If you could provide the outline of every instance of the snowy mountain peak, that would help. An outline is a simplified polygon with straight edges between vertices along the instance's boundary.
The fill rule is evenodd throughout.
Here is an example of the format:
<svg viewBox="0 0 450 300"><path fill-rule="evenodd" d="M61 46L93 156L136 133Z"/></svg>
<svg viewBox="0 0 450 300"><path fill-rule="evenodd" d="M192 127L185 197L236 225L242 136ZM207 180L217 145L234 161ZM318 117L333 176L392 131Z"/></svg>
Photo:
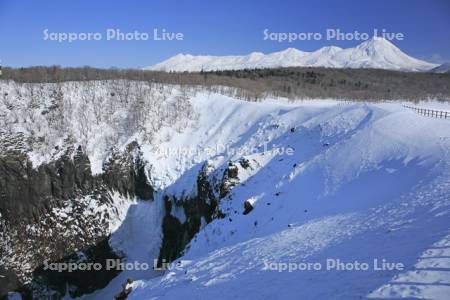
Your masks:
<svg viewBox="0 0 450 300"><path fill-rule="evenodd" d="M370 39L365 41L356 47L356 48L361 49L367 49L367 50L375 52L380 51L390 51L394 50L402 51L389 41L383 38L379 37L373 37Z"/></svg>
<svg viewBox="0 0 450 300"><path fill-rule="evenodd" d="M327 53L335 53L344 49L341 48L336 46L326 46L324 47L323 47L316 51L316 52Z"/></svg>
<svg viewBox="0 0 450 300"><path fill-rule="evenodd" d="M180 53L171 58L177 58L181 59L185 58L189 58L193 57L193 55Z"/></svg>
<svg viewBox="0 0 450 300"><path fill-rule="evenodd" d="M248 55L248 60L251 61L258 60L265 56L264 55L262 52L253 52Z"/></svg>
<svg viewBox="0 0 450 300"><path fill-rule="evenodd" d="M264 56L265 55L261 52L253 52L249 54L251 55L249 56L256 57Z"/></svg>
<svg viewBox="0 0 450 300"><path fill-rule="evenodd" d="M180 54L158 64L145 68L149 70L177 71L180 72L185 71L196 72L200 71L227 70L251 68L305 67L357 68L374 68L407 71L427 71L437 67L437 65L416 59L407 55L391 42L381 37L374 37L352 48L343 49L335 46L327 46L312 52L307 52L299 50L295 48L288 48L284 50L272 53L266 54L259 52L253 52L247 55L241 56L197 56Z"/></svg>
<svg viewBox="0 0 450 300"><path fill-rule="evenodd" d="M289 47L291 48L287 48L284 50L276 52L275 53L287 55L292 55L305 54L305 52L303 52L295 48Z"/></svg>
<svg viewBox="0 0 450 300"><path fill-rule="evenodd" d="M376 36L374 36L361 43L361 45L364 44L381 45L394 46L395 48L395 45L393 43L386 39L382 37Z"/></svg>

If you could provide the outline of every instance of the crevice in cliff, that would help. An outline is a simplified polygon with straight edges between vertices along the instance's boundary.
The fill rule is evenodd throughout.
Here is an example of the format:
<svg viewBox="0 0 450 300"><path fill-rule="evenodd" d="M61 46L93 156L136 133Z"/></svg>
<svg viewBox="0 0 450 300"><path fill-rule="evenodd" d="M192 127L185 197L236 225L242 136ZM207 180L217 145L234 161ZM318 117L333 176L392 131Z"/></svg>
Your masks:
<svg viewBox="0 0 450 300"><path fill-rule="evenodd" d="M239 182L238 174L239 168L235 162L229 162L226 167L216 169L206 161L197 177L197 188L195 196L179 199L173 196L167 196L164 198L165 204L165 215L162 226L163 234L163 239L158 262L159 267L164 263L173 261L181 256L188 248L191 241L201 228L215 219L225 218L225 214L219 209L219 204L222 199L228 196L231 191ZM184 212L185 220L183 222L172 214L174 206Z"/></svg>

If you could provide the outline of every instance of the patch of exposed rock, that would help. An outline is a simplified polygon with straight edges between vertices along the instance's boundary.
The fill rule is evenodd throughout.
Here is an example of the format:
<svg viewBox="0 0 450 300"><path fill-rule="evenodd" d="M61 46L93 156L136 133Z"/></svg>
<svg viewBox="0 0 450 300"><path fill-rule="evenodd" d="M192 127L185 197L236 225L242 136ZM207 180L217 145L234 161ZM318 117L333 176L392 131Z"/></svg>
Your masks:
<svg viewBox="0 0 450 300"><path fill-rule="evenodd" d="M68 146L63 154L55 160L35 168L31 164L26 152L20 149L3 151L0 156L0 275L5 276L0 278L0 298L9 291L16 290L21 292L25 299L48 299L49 295L54 299L59 299L68 292L73 296L79 296L105 286L116 274L116 272L83 272L68 273L50 272L43 270L43 262L69 262L77 259L81 256L88 262L104 262L106 258L118 258L109 245L110 223L117 217L115 204L111 192L117 192L125 199L137 197L146 200L153 200L153 189L150 184L144 161L137 143L132 143L123 151L113 153L104 166L103 174L94 176L91 172L90 162L81 147Z"/></svg>
<svg viewBox="0 0 450 300"><path fill-rule="evenodd" d="M195 197L189 197L185 199L178 199L175 197L165 196L165 210L166 214L163 220L163 239L159 257L159 263L164 262L170 262L181 256L192 239L199 231L201 227L209 223L216 218L222 218L226 216L219 208L220 201L228 195L235 186L239 184L239 168L247 169L251 163L246 159L241 159L238 163L234 162L229 162L225 168L216 169L210 163L206 162L199 173L197 179L197 189ZM185 216L184 223L171 213L175 210L181 210Z"/></svg>

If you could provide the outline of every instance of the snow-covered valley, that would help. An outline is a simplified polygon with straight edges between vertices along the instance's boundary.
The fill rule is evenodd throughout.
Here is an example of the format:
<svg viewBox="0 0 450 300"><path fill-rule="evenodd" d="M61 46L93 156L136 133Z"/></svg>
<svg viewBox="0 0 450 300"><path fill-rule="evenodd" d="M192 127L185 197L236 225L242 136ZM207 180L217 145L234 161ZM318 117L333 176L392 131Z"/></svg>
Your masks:
<svg viewBox="0 0 450 300"><path fill-rule="evenodd" d="M347 102L330 99L295 101L284 99L266 99L260 102L245 101L197 87L191 88L140 82L101 81L97 82L27 85L1 81L2 159L6 159L12 150L25 153L34 170L61 158L69 148L81 149L88 159L92 178L102 177L98 190L106 189L110 195L105 204L94 197L96 190L85 189L88 206L105 220L101 237L107 237L109 246L127 262L149 263L152 267L155 260L177 256L167 271L127 270L120 273L101 289L76 297L66 290L65 299L113 299L128 278L133 278L131 299L332 299L399 298L447 299L450 292L449 238L450 230L450 120L421 116L403 106L401 102ZM149 193L139 184L129 187L111 181L122 178L113 165L127 166L121 159L130 153L134 183L139 183L145 177L153 195L144 201L141 196ZM412 105L450 111L449 103L421 102ZM71 218L65 202L56 209L57 218ZM326 264L335 261L346 263L344 271ZM357 263L368 264L368 270L348 270ZM2 259L7 266L17 266L17 260ZM167 234L178 228L182 229L181 237ZM67 198L68 203L81 201ZM12 137L21 137L14 143ZM3 250L11 245L5 242Z"/></svg>

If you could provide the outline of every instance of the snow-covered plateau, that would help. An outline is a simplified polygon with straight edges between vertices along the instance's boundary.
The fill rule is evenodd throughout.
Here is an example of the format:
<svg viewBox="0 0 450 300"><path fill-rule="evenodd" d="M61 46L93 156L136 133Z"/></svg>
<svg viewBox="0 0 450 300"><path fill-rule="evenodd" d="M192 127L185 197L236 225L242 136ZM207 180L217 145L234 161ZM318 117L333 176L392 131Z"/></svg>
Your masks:
<svg viewBox="0 0 450 300"><path fill-rule="evenodd" d="M352 68L372 68L405 71L429 71L439 65L426 62L407 55L389 41L380 37L374 37L352 48L343 49L335 46L327 46L312 52L303 51L293 48L289 48L282 51L266 54L259 52L254 52L247 55L239 56L221 56L201 55L179 54L155 65L143 68L147 70L168 71L182 72L187 71L191 72L225 70L252 69L259 68L300 67Z"/></svg>
<svg viewBox="0 0 450 300"><path fill-rule="evenodd" d="M49 177L55 185L68 167L78 170L80 156L84 174L74 178L75 193L82 190L82 195L75 197L63 179L63 201L58 201L48 215L33 214L26 229L36 235L24 237L20 248L14 240L22 223L8 228L8 216L14 214L8 205L0 217L0 233L0 265L15 270L20 280L30 282L30 270L18 271L22 262L33 261L32 268L42 263L35 256L34 238L42 235L49 221L68 239L86 234L87 226L95 226L95 237L106 238L111 249L126 262L154 264L154 260L172 261L164 271L126 269L94 291L88 287L79 295L71 277L58 292L66 299L114 299L128 278L132 278L130 299L422 299L450 299L450 120L420 116L403 104L450 111L450 104L440 102L354 102L329 99L295 101L284 99L267 99L257 102L246 101L199 87L183 87L144 82L110 81L71 82L57 84L22 84L2 81L0 99L1 173L12 155L28 161L26 169L30 177L33 172L51 172L55 161L57 172ZM84 257L82 245L92 245L94 239L73 245L78 257ZM88 218L84 222L72 213L78 205ZM103 201L98 194L108 194ZM0 188L8 183L0 180Z"/></svg>

